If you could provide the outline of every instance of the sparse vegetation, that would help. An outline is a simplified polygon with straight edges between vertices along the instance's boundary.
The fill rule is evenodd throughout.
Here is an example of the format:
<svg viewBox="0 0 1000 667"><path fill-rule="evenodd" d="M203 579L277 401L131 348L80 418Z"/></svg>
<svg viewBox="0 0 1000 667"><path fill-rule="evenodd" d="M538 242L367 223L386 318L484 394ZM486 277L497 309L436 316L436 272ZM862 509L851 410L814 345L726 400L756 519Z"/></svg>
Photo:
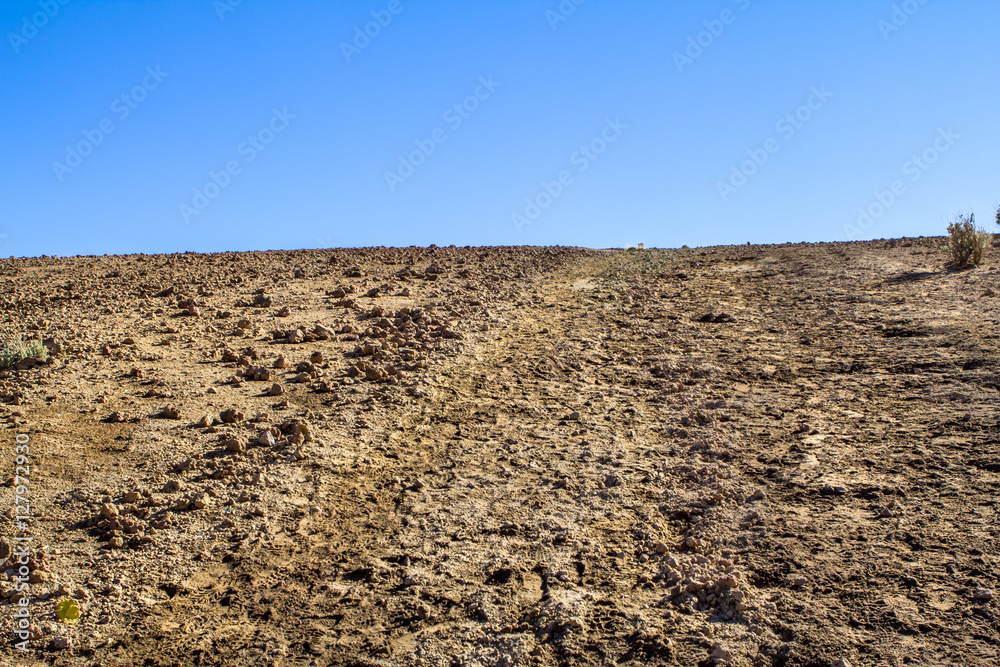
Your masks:
<svg viewBox="0 0 1000 667"><path fill-rule="evenodd" d="M951 257L949 265L954 268L964 268L970 266L979 266L982 260L983 253L990 242L990 236L986 231L976 227L974 213L969 216L959 215L956 220L948 225L949 239L948 249Z"/></svg>
<svg viewBox="0 0 1000 667"><path fill-rule="evenodd" d="M38 357L43 359L47 358L47 351L41 341L36 339L27 341L20 335L4 332L0 337L0 370L6 370L12 367L19 361L28 357Z"/></svg>

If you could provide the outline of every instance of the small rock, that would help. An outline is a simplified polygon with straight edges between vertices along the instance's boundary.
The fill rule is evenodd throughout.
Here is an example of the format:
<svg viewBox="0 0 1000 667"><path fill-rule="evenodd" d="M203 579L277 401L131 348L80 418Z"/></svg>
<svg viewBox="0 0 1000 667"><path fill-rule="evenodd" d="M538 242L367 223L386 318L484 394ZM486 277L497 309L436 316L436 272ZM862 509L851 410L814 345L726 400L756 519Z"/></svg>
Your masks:
<svg viewBox="0 0 1000 667"><path fill-rule="evenodd" d="M167 493L173 493L181 491L184 487L182 480L172 479L166 482L162 490Z"/></svg>
<svg viewBox="0 0 1000 667"><path fill-rule="evenodd" d="M227 433L221 435L220 439L225 448L232 453L240 453L245 451L245 445L242 439L232 434Z"/></svg>
<svg viewBox="0 0 1000 667"><path fill-rule="evenodd" d="M106 503L102 503L101 514L102 517L109 520L119 515L117 508L113 505Z"/></svg>
<svg viewBox="0 0 1000 667"><path fill-rule="evenodd" d="M235 409L228 409L220 412L220 418L223 423L229 423L229 424L242 422L246 416L241 412Z"/></svg>
<svg viewBox="0 0 1000 667"><path fill-rule="evenodd" d="M160 416L167 419L180 419L181 414L179 408L174 404L169 404L162 408L160 412Z"/></svg>
<svg viewBox="0 0 1000 667"><path fill-rule="evenodd" d="M717 644L714 648L710 656L712 658L718 661L729 662L732 660L732 653L720 644Z"/></svg>
<svg viewBox="0 0 1000 667"><path fill-rule="evenodd" d="M568 415L567 419L571 421L576 421L580 420L582 414L578 411L574 411Z"/></svg>
<svg viewBox="0 0 1000 667"><path fill-rule="evenodd" d="M279 383L274 383L269 389L268 394L271 396L278 396L284 394L284 388Z"/></svg>
<svg viewBox="0 0 1000 667"><path fill-rule="evenodd" d="M72 642L70 638L65 636L61 636L53 638L52 645L55 650L63 650L72 647Z"/></svg>
<svg viewBox="0 0 1000 667"><path fill-rule="evenodd" d="M318 351L314 351L310 356L310 363L318 365L324 363L324 358L322 352Z"/></svg>
<svg viewBox="0 0 1000 667"><path fill-rule="evenodd" d="M852 667L852 663L845 658L842 658L833 663L832 667Z"/></svg>
<svg viewBox="0 0 1000 667"><path fill-rule="evenodd" d="M761 488L756 490L752 493L750 497L755 500L762 500L766 499L767 495L764 489Z"/></svg>
<svg viewBox="0 0 1000 667"><path fill-rule="evenodd" d="M198 427L205 428L211 425L212 419L209 415L205 415L198 421Z"/></svg>
<svg viewBox="0 0 1000 667"><path fill-rule="evenodd" d="M277 317L289 317L291 314L291 309L287 306L283 306L276 314Z"/></svg>
<svg viewBox="0 0 1000 667"><path fill-rule="evenodd" d="M975 600L987 601L991 601L994 597L993 591L987 589L981 588L977 588L972 595Z"/></svg>

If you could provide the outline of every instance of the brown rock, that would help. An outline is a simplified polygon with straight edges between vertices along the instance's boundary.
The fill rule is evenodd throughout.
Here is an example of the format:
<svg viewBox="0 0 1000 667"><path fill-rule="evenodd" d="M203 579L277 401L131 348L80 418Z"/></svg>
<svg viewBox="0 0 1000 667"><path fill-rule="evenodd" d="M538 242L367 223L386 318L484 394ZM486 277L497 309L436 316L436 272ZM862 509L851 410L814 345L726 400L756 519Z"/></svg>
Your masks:
<svg viewBox="0 0 1000 667"><path fill-rule="evenodd" d="M162 417L168 419L173 419L175 420L180 419L181 415L180 410L175 404L169 404L162 408L159 414Z"/></svg>

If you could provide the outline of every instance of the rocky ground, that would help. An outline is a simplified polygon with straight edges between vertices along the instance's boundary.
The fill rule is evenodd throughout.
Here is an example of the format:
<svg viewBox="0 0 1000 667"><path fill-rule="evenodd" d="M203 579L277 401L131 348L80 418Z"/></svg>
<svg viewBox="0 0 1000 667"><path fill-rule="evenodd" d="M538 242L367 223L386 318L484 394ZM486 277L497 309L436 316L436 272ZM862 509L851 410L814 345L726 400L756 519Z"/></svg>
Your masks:
<svg viewBox="0 0 1000 667"><path fill-rule="evenodd" d="M861 243L599 251L565 248L415 248L0 260L4 330L44 342L50 356L0 374L1 511L0 633L5 664L46 665L812 665L1000 665L998 582L1000 480L997 259L973 271L946 272L940 238ZM29 652L14 647L20 536L31 536ZM18 434L28 437L30 472L15 471ZM56 606L71 598L82 611L77 624L57 619ZM30 521L16 523L15 496L30 495Z"/></svg>

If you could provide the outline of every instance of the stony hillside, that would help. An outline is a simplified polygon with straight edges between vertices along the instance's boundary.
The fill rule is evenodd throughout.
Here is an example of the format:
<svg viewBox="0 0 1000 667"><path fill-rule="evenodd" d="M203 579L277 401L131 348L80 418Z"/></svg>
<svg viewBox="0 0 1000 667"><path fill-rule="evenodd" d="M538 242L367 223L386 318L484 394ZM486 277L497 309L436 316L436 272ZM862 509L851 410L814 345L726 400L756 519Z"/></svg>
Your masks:
<svg viewBox="0 0 1000 667"><path fill-rule="evenodd" d="M566 248L406 248L0 260L4 332L43 344L47 352L0 374L2 462L0 620L6 662L28 665L801 665L999 665L998 583L1000 475L997 261L967 272L944 271L940 238L862 243L600 251ZM27 652L16 645L21 538L29 538ZM78 623L60 621L58 604L81 610Z"/></svg>

